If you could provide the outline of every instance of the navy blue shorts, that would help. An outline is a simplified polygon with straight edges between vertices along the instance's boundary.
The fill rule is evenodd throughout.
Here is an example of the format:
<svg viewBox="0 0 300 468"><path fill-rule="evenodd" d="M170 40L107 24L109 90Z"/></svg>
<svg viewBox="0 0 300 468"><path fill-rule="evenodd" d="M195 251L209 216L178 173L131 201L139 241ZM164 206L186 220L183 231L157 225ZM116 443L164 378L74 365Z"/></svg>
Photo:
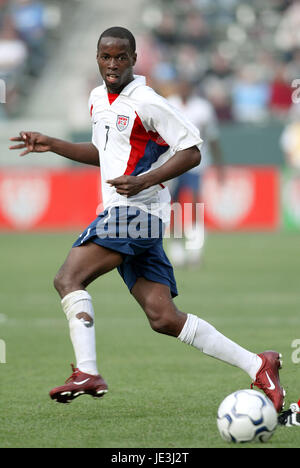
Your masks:
<svg viewBox="0 0 300 468"><path fill-rule="evenodd" d="M73 247L78 247L90 241L107 248L121 253L123 257L123 263L118 267L118 271L130 291L131 291L138 278L143 277L148 280L167 285L170 289L172 297L176 297L178 293L172 265L167 257L163 247L163 224L161 219L135 207L129 207L116 207L106 210L97 217L85 230L79 237L73 245Z"/></svg>

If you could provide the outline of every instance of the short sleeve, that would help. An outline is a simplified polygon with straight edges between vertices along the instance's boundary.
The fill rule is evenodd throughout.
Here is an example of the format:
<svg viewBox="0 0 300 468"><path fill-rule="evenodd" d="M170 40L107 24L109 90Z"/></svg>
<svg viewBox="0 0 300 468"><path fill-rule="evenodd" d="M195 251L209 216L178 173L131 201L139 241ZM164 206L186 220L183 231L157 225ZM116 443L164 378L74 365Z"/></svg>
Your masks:
<svg viewBox="0 0 300 468"><path fill-rule="evenodd" d="M147 131L157 132L169 146L173 154L174 154L178 151L186 149L193 146L197 146L199 150L203 142L200 136L200 131L164 98L153 92L143 101L138 113Z"/></svg>

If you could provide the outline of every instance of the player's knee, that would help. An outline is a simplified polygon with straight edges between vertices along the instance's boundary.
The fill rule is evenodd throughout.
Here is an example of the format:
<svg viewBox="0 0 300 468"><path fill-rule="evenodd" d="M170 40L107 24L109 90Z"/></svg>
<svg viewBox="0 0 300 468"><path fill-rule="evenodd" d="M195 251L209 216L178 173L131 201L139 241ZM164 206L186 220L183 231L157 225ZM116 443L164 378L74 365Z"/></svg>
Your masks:
<svg viewBox="0 0 300 468"><path fill-rule="evenodd" d="M165 334L171 335L175 335L174 328L174 323L176 319L174 315L174 310L169 308L164 307L154 298L148 298L144 306L144 310L147 316L151 327L155 332Z"/></svg>
<svg viewBox="0 0 300 468"><path fill-rule="evenodd" d="M54 286L57 291L62 298L72 290L74 290L74 283L71 277L70 276L59 271L55 277L54 280Z"/></svg>
<svg viewBox="0 0 300 468"><path fill-rule="evenodd" d="M171 332L171 328L172 322L167 319L163 317L159 317L155 318L149 319L150 327L151 325L152 330L158 333L165 334L172 334Z"/></svg>
<svg viewBox="0 0 300 468"><path fill-rule="evenodd" d="M55 278L54 276L53 284L55 289L59 292L60 288L60 281L59 274L56 274Z"/></svg>

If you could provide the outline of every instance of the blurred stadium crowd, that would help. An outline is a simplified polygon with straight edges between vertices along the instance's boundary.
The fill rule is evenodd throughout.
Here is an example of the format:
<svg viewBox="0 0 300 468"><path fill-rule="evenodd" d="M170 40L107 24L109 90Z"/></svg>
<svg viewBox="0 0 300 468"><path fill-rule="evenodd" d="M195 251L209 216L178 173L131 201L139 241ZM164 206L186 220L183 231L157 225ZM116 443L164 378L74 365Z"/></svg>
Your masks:
<svg viewBox="0 0 300 468"><path fill-rule="evenodd" d="M57 32L59 28L61 20L61 9L58 3L52 2L41 2L34 0L0 0L0 79L4 80L6 84L6 102L4 106L0 106L0 119L17 115L21 112L22 106L22 98L29 94L32 89L32 84L41 74L47 61L49 50L53 49L53 45L57 39Z"/></svg>
<svg viewBox="0 0 300 468"><path fill-rule="evenodd" d="M213 104L220 123L237 122L263 123L275 119L284 122L292 105L292 81L300 77L300 0L153 0L147 3L141 0L136 25L133 29L137 37L139 59L136 68L136 73L145 74L153 87L166 96L173 93L176 82L182 79L190 81L196 88L197 92ZM64 29L64 18L70 18L80 3L72 0L0 0L0 78L5 81L7 89L6 104L0 106L0 119L22 115L22 102L34 89L33 83L38 80L48 60L55 54ZM91 1L90 8L96 7Z"/></svg>
<svg viewBox="0 0 300 468"><path fill-rule="evenodd" d="M153 0L144 10L142 17L147 34L142 35L140 41L138 72L151 77L152 84L166 95L173 93L173 85L176 80L184 78L194 83L201 94L213 103L220 122L243 122L260 123L274 119L285 120L292 104L292 81L300 76L300 0Z"/></svg>

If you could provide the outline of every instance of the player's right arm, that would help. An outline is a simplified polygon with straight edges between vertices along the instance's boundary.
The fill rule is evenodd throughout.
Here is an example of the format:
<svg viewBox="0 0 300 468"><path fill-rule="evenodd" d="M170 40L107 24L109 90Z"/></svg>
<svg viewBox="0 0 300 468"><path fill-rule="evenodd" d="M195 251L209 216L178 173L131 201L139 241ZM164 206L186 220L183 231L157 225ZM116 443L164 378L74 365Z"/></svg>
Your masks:
<svg viewBox="0 0 300 468"><path fill-rule="evenodd" d="M36 132L20 132L19 136L11 138L10 141L17 142L19 143L10 147L11 150L24 150L19 156L24 156L30 153L52 152L74 161L95 166L99 166L99 156L97 148L91 143L73 143L55 138Z"/></svg>

